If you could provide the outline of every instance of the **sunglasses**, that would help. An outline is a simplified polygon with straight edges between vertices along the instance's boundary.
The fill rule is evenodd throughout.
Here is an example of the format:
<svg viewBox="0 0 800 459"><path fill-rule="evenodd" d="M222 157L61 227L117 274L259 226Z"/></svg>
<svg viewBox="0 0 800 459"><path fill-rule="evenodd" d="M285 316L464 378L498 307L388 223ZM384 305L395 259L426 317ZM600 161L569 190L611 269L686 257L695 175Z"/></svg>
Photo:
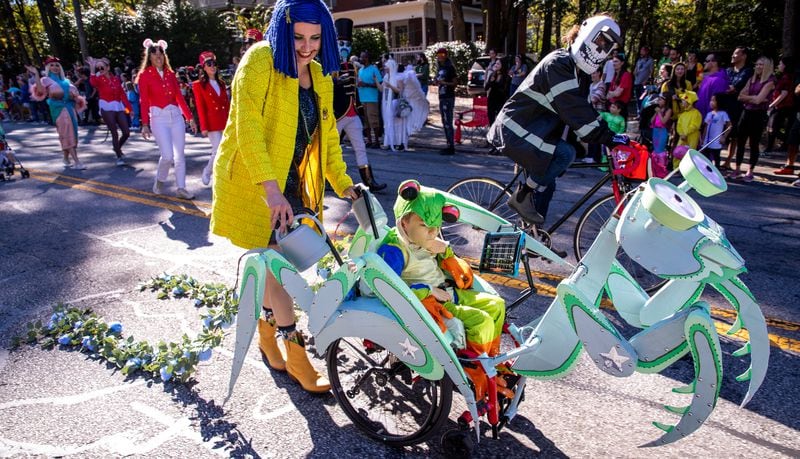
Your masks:
<svg viewBox="0 0 800 459"><path fill-rule="evenodd" d="M206 60L204 63L205 66L210 67L216 66L216 61L212 59L208 59L210 60Z"/></svg>
<svg viewBox="0 0 800 459"><path fill-rule="evenodd" d="M158 54L164 54L164 53L163 49L159 46L150 46L148 50L152 54L160 53Z"/></svg>

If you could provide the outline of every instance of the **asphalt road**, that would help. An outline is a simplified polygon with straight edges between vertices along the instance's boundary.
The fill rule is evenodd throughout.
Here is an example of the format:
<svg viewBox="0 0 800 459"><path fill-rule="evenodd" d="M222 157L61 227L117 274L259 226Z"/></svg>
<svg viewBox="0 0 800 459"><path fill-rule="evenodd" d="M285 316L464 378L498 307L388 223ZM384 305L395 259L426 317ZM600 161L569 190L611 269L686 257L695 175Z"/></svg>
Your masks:
<svg viewBox="0 0 800 459"><path fill-rule="evenodd" d="M6 126L11 144L33 177L0 184L0 431L0 456L155 457L441 457L442 450L437 439L398 451L362 437L330 396L309 396L282 374L274 374L263 365L256 346L252 346L233 398L223 407L233 347L232 335L187 385L164 383L137 375L128 378L79 352L25 346L10 352L10 338L21 333L28 321L47 318L58 301L91 308L108 320L121 320L127 334L154 342L200 331L198 311L189 300L157 300L152 292L139 292L135 285L162 272L187 273L202 282L234 283L236 262L242 251L208 232L211 191L201 185L199 176L207 157L207 140L188 137L188 186L198 197L191 202L150 194L157 157L156 146L136 136L126 148L130 165L118 168L103 130L81 130L80 153L87 171L63 169L54 130L46 125L19 124ZM764 385L745 409L737 407L747 387L733 380L749 363L730 354L743 343L739 338L721 337L725 370L721 398L711 418L697 433L672 445L653 449L639 447L661 434L650 422L675 422L677 417L661 409L661 404L680 405L683 397L669 391L692 380L691 362L681 360L658 376L638 374L622 380L605 375L583 356L576 370L563 380L530 382L520 413L497 440L483 439L476 455L482 457L709 457L800 457L798 384L800 349L800 290L796 281L800 248L800 190L762 182L746 185L732 184L727 193L710 199L698 199L705 212L725 227L730 240L748 263L750 272L743 276L767 315L772 342L770 368ZM468 151L446 159L435 154L441 134L429 128L410 152L369 151L376 177L395 189L403 179L416 178L430 186L445 188L457 179L478 174L506 180L511 174L508 160ZM569 171L561 180L551 215L565 211L600 175L594 170ZM552 298L543 289L514 313L516 323L525 323L544 312ZM325 215L327 229L332 232L349 208L346 202L330 196ZM547 273L536 281L552 287L566 272L537 261L533 269ZM556 245L570 248L573 222L553 237ZM452 428L464 405L457 394L447 427ZM720 311L731 308L710 292L703 297ZM353 177L358 177L350 149L344 153ZM356 221L348 216L338 229L351 232ZM384 207L390 210L394 193L380 195ZM518 290L502 285L499 290L509 298ZM732 322L724 313L716 320ZM635 331L621 325L626 336Z"/></svg>

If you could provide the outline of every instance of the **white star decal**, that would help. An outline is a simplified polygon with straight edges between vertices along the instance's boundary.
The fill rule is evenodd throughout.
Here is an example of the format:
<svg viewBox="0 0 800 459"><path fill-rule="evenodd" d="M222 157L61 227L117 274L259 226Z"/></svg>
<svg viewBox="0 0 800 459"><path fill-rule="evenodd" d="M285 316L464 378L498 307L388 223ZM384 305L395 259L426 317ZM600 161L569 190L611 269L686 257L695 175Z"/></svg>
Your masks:
<svg viewBox="0 0 800 459"><path fill-rule="evenodd" d="M604 362L606 368L610 368L613 364L617 371L622 371L622 364L631 359L619 354L617 351L616 347L612 347L607 353L600 353L599 355L605 359Z"/></svg>
<svg viewBox="0 0 800 459"><path fill-rule="evenodd" d="M412 345L407 336L405 341L398 344L403 348L403 355L407 356L410 355L414 359L416 359L416 352L420 349Z"/></svg>

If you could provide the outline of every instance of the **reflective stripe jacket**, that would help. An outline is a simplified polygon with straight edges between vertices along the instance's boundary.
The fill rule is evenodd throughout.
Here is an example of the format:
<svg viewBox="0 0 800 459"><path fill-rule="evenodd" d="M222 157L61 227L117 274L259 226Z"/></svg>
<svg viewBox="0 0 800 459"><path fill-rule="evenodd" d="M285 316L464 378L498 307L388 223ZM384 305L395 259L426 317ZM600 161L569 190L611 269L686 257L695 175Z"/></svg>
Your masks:
<svg viewBox="0 0 800 459"><path fill-rule="evenodd" d="M583 142L610 145L614 134L587 100L588 88L580 88L577 67L568 49L560 49L550 53L536 66L506 103L489 131L487 138L493 146L522 165L530 172L537 175L543 174L552 159L556 145L562 137L565 125L572 129Z"/></svg>

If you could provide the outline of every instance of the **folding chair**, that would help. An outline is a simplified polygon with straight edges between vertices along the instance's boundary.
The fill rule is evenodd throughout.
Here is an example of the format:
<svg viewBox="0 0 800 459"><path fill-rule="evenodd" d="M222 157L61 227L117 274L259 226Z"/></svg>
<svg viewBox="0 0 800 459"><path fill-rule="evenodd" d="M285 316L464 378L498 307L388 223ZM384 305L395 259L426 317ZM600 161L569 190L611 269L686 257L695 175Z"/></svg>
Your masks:
<svg viewBox="0 0 800 459"><path fill-rule="evenodd" d="M462 142L462 127L465 131L465 133L472 143L480 141L485 144L485 138L489 125L487 105L487 96L477 96L473 98L472 109L457 113L457 118L454 123L456 127L454 137L455 142L461 144Z"/></svg>

